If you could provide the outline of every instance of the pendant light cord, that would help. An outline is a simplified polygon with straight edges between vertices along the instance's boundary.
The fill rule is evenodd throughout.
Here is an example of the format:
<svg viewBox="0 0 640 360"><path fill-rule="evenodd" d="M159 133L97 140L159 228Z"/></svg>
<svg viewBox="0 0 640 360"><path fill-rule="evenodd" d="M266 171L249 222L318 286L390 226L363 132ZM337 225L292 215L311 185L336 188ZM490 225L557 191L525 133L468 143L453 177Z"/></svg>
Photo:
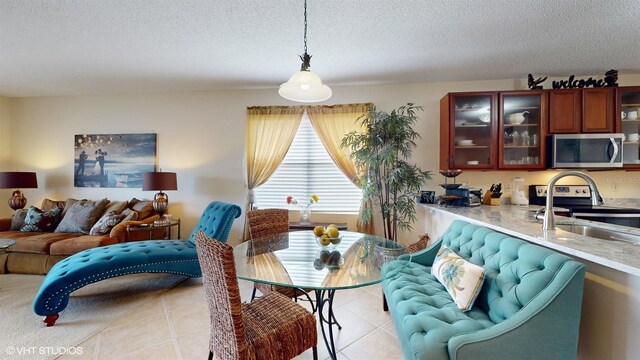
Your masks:
<svg viewBox="0 0 640 360"><path fill-rule="evenodd" d="M307 51L307 1L305 0L304 3L304 52L306 55Z"/></svg>
<svg viewBox="0 0 640 360"><path fill-rule="evenodd" d="M310 56L307 52L307 1L305 0L304 3L304 54L299 56L302 61L301 70L302 71L309 71L311 55Z"/></svg>

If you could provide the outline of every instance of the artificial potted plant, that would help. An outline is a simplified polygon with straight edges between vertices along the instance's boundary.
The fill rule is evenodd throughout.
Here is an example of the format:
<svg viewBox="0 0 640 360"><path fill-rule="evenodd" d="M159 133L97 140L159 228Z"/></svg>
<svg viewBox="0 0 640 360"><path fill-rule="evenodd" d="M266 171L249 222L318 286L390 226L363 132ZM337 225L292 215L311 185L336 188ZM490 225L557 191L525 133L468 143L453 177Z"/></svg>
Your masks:
<svg viewBox="0 0 640 360"><path fill-rule="evenodd" d="M431 178L431 172L422 170L417 166L408 162L420 136L412 127L417 120L416 111L424 108L408 103L389 113L378 111L373 106L358 121L365 132L350 132L342 139L341 147L349 149L356 165L361 174L357 182L363 193L363 200L378 208L383 219L384 237L397 242L398 230L409 230L416 219L415 198L424 183ZM360 219L365 222L372 221L373 207L363 207L360 213Z"/></svg>

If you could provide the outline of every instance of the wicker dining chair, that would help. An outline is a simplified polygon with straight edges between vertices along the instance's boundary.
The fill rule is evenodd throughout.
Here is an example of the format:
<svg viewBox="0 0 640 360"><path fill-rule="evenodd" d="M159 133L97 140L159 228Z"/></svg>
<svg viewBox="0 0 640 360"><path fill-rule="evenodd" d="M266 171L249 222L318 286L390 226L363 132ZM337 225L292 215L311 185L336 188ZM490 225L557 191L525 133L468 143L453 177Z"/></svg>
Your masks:
<svg viewBox="0 0 640 360"><path fill-rule="evenodd" d="M249 303L241 303L240 293L235 269L234 256L232 247L215 239L207 237L202 231L195 235L197 253L201 269L204 288L210 312L210 323L209 360L215 355L217 360L236 359L240 360L259 359L271 360L280 359L292 359L309 348L313 348L313 358L317 360L317 333L315 316L301 306L279 293L273 292Z"/></svg>
<svg viewBox="0 0 640 360"><path fill-rule="evenodd" d="M289 217L288 210L284 209L259 209L257 210L251 210L247 212L247 217L250 235L251 239L283 233L289 231ZM264 295L276 291L290 298L296 299L300 296L306 296L309 301L310 299L308 292L303 289L273 285L261 283L254 283L254 286L251 301L255 298L257 289Z"/></svg>

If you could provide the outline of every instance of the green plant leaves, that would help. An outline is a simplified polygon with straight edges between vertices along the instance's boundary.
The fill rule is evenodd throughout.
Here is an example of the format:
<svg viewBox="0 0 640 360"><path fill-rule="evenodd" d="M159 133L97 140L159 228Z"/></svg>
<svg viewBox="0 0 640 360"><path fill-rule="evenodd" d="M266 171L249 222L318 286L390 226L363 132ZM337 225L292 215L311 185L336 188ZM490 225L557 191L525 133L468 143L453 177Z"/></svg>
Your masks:
<svg viewBox="0 0 640 360"><path fill-rule="evenodd" d="M353 132L346 134L341 143L341 147L349 149L356 165L362 174L358 180L358 185L362 188L364 201L368 201L377 206L382 216L384 227L384 236L393 240L397 240L397 230L411 230L411 224L416 220L414 199L424 183L431 178L431 172L422 170L417 166L408 162L416 145L416 140L421 137L412 127L418 119L415 112L424 108L408 103L388 113L377 110L373 106L366 115L358 119L361 126L367 131L363 133ZM361 220L365 222L372 220L373 212L372 208L365 208L360 214Z"/></svg>

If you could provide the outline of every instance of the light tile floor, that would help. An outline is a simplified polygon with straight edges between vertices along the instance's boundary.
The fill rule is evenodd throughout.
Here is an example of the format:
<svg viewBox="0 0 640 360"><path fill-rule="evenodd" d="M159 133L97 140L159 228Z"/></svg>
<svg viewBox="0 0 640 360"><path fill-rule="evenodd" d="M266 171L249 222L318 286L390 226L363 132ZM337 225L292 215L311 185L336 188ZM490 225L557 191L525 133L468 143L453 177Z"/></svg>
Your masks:
<svg viewBox="0 0 640 360"><path fill-rule="evenodd" d="M201 280L190 278L165 294L140 308L114 321L110 326L78 345L83 348L83 355L65 356L60 358L69 360L88 359L148 359L159 360L166 359L199 360L206 359L208 355L209 327L208 309ZM334 303L336 317L343 327L335 336L338 359L356 360L363 359L402 359L402 355L389 314L382 310L382 296L380 284L361 288L336 291ZM240 281L240 290L243 301L249 301L253 285L249 282ZM318 359L326 359L328 355L319 327ZM297 359L312 359L312 354L310 350L300 355ZM300 304L310 309L309 303L300 300Z"/></svg>

